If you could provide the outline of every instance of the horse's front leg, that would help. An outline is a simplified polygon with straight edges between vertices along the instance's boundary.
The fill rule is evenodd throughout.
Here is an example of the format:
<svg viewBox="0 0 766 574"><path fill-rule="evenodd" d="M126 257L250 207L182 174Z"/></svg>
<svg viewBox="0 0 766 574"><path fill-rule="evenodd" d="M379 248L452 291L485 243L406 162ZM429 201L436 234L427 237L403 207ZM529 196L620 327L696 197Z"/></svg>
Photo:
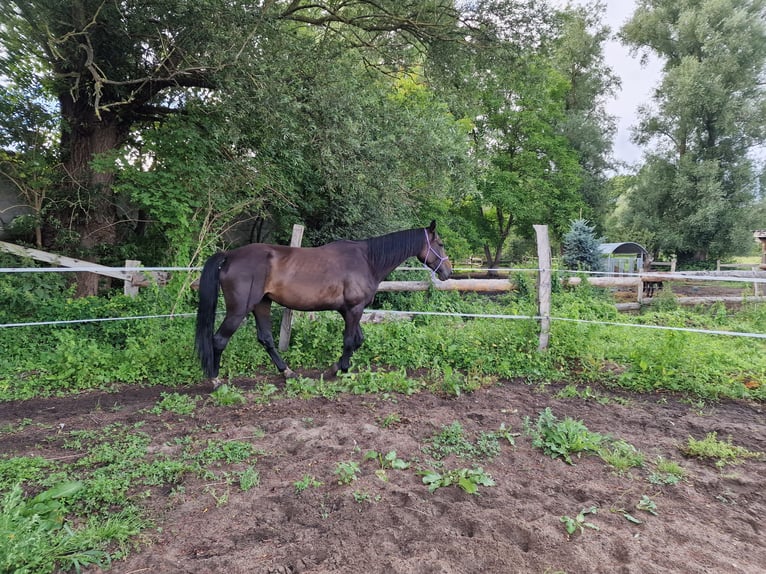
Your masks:
<svg viewBox="0 0 766 574"><path fill-rule="evenodd" d="M272 333L270 312L271 302L269 299L265 299L255 306L253 312L256 322L258 339L269 355L279 372L283 374L285 378L292 378L296 376L295 374L287 365L276 349Z"/></svg>
<svg viewBox="0 0 766 574"><path fill-rule="evenodd" d="M330 370L330 375L334 376L339 372L346 373L350 366L350 359L354 352L363 345L364 337L360 325L360 321L364 307L360 306L347 311L341 311L345 324L343 339L343 351L339 361L333 364Z"/></svg>

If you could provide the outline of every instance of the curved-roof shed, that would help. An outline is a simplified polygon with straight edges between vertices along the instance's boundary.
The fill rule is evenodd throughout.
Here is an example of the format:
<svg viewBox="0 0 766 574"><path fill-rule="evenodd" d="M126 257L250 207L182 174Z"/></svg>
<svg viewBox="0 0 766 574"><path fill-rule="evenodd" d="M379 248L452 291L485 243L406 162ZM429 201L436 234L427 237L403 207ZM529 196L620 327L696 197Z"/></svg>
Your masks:
<svg viewBox="0 0 766 574"><path fill-rule="evenodd" d="M639 244L634 242L617 242L615 243L604 243L599 246L600 252L604 255L639 255L646 258L649 255L647 250Z"/></svg>

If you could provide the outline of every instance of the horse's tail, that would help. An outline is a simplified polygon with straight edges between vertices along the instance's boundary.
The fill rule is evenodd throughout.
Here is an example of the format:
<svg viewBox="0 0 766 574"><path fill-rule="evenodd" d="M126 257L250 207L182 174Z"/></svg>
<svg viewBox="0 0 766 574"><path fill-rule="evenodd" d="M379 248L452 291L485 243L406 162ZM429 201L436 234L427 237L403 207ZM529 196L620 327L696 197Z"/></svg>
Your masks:
<svg viewBox="0 0 766 574"><path fill-rule="evenodd" d="M205 374L209 379L217 376L216 369L213 342L213 333L219 289L220 268L227 257L225 253L219 252L209 258L205 263L199 283L199 300L197 312L195 346Z"/></svg>

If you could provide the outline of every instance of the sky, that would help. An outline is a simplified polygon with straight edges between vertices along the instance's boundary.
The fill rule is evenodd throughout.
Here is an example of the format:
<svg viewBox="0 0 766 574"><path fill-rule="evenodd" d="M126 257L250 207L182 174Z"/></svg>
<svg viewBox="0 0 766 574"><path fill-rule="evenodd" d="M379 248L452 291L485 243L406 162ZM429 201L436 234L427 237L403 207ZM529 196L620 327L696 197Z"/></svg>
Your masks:
<svg viewBox="0 0 766 574"><path fill-rule="evenodd" d="M641 65L639 55L631 55L629 49L616 40L611 40L604 45L604 55L607 64L621 80L622 86L615 99L609 101L606 106L607 112L616 118L618 130L614 142L614 155L617 160L631 164L636 164L640 162L642 155L641 149L630 142L631 127L637 125L637 110L640 105L650 102L652 92L657 85L661 76L661 64L655 59L650 59L646 66ZM610 27L612 34L616 34L622 26L632 15L636 4L634 0L605 0L606 12L602 22ZM572 0L572 4L585 4L587 0ZM566 5L566 0L554 1L558 5Z"/></svg>

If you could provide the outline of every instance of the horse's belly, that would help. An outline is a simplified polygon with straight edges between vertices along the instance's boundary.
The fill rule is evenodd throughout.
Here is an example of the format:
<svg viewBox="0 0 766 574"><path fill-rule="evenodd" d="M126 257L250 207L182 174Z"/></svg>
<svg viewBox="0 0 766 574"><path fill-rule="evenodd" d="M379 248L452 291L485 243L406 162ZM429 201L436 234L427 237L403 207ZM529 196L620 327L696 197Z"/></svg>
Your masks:
<svg viewBox="0 0 766 574"><path fill-rule="evenodd" d="M307 280L298 280L270 285L266 293L271 300L285 307L297 310L307 311L338 310L367 303L370 289L355 282L343 281L322 281L320 277L315 276Z"/></svg>

